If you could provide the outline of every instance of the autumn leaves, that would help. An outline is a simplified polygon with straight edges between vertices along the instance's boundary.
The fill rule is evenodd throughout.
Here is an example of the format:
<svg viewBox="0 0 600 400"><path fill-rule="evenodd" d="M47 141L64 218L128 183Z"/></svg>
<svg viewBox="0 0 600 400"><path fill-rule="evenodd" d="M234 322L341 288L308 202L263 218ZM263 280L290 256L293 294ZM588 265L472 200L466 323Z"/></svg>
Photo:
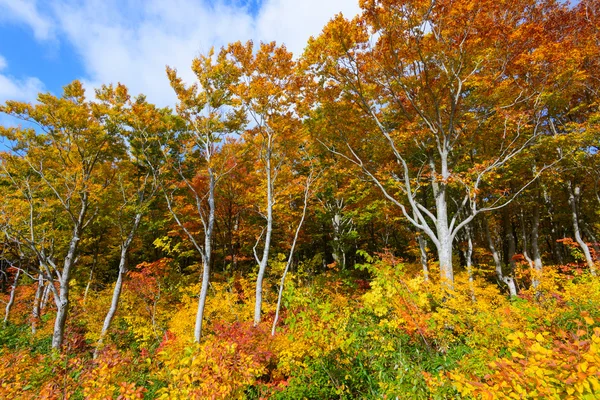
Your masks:
<svg viewBox="0 0 600 400"><path fill-rule="evenodd" d="M361 0L362 14L351 20L336 15L298 58L276 43L235 43L192 60L195 82L187 82L171 67L165 72L178 99L174 110L154 106L142 95L132 98L125 85L108 85L97 90L95 99L86 98L80 81L66 86L61 97L41 93L37 104L7 102L0 110L30 123L33 128L0 128L3 136L15 143L12 150L1 154L3 195L2 227L11 258L26 261L28 273L52 291L57 310L53 347L61 347L69 303L69 286L74 270L81 267L82 249L101 231L112 231L119 254L111 275L116 280L112 299L96 348L100 348L116 312L132 249L146 246L149 239L139 239L139 229L160 220L161 237L149 243L177 241L186 264L199 264L201 282L194 331L195 341L201 340L207 295L217 252L220 270L240 268L256 269L254 325L261 324L265 275L276 250L292 263L297 240L304 243L304 258L317 257L317 238L332 233L334 244L325 243L318 251L323 264L352 265L358 245L354 223L368 215L386 231L381 235L371 228L369 243L382 247L399 247L417 236L427 277L427 241L434 247L443 289L453 290L458 243L469 243L467 266L471 272L473 245L485 230L483 216L519 202L523 230L529 224L533 233L524 233L523 254L530 243L533 269L541 273L541 253L538 243L540 216L525 222L523 209L568 187L572 217L569 224L593 271L594 261L581 232L581 165L591 166L586 171L597 171L591 147L597 143L597 8L594 2L581 2L573 8L552 1L423 1ZM334 226L325 228L314 222L309 235L302 236L302 223L326 214ZM478 241L495 253L493 221L488 240ZM514 282L512 271L503 272L500 264L498 278L503 282ZM506 244L507 266L516 249ZM557 243L554 230L550 242Z"/></svg>

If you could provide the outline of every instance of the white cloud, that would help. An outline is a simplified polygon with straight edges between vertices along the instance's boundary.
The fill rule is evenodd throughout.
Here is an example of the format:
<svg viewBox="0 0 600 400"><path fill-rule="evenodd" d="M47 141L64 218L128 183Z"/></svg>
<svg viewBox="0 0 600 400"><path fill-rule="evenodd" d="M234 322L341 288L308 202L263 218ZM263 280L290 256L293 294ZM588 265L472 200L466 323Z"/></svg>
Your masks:
<svg viewBox="0 0 600 400"><path fill-rule="evenodd" d="M53 38L53 28L51 20L47 17L41 15L38 9L36 0L0 0L0 21L3 20L10 22L24 23L30 27L33 31L35 38L39 40L47 40Z"/></svg>
<svg viewBox="0 0 600 400"><path fill-rule="evenodd" d="M89 0L82 3L77 0L64 0L54 3L54 15L66 38L71 42L81 58L86 72L86 87L97 87L103 83L124 83L135 93L145 93L151 101L162 105L173 104L175 99L165 74L165 65L174 66L188 83L194 78L190 69L192 59L200 53L206 53L212 46L219 47L238 40L273 41L283 43L298 56L301 52L309 36L318 34L326 22L340 11L350 17L358 12L357 0L266 0L256 15L252 16L248 8L227 4L222 1L182 0L172 0L168 2L161 0Z"/></svg>
<svg viewBox="0 0 600 400"><path fill-rule="evenodd" d="M0 104L5 102L7 100L28 101L32 101L36 99L39 92L44 91L44 85L38 78L32 77L27 77L23 79L17 79L5 73L0 73ZM0 72L7 68L7 63L4 57L0 54Z"/></svg>
<svg viewBox="0 0 600 400"><path fill-rule="evenodd" d="M299 55L304 48L309 37L318 35L326 23L337 14L341 12L347 17L352 17L359 12L358 0L269 0L263 5L256 22L256 33L259 38L285 43L288 49Z"/></svg>
<svg viewBox="0 0 600 400"><path fill-rule="evenodd" d="M36 99L38 94L39 93L44 91L44 85L38 78L32 77L28 77L24 79L16 79L4 74L0 74L0 104L7 100L28 101L32 101Z"/></svg>

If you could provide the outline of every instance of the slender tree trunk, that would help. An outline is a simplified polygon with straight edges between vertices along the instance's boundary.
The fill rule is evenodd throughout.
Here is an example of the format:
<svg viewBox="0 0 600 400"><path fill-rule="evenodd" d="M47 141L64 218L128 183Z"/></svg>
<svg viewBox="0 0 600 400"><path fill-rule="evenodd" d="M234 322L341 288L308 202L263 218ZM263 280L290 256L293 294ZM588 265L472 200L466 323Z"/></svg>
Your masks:
<svg viewBox="0 0 600 400"><path fill-rule="evenodd" d="M577 203L581 194L581 190L579 186L573 186L572 182L569 179L568 183L569 197L569 202L571 206L572 221L574 233L576 241L581 248L584 254L586 262L589 268L592 275L596 277L596 269L588 246L582 239L580 231L578 218Z"/></svg>
<svg viewBox="0 0 600 400"><path fill-rule="evenodd" d="M18 285L18 280L20 276L21 272L21 269L17 269L16 275L15 275L13 283L11 287L10 295L9 300L6 305L4 319L3 322L5 326L7 324L10 311L14 303L15 299L16 289Z"/></svg>
<svg viewBox="0 0 600 400"><path fill-rule="evenodd" d="M202 335L203 317L207 296L209 284L212 251L211 247L213 230L215 221L215 198L214 196L216 181L214 174L211 168L208 169L209 181L209 194L208 198L209 208L208 224L206 228L205 235L204 253L202 258L203 264L203 271L201 289L196 317L194 333L194 338L195 342L199 342Z"/></svg>
<svg viewBox="0 0 600 400"><path fill-rule="evenodd" d="M99 247L97 244L95 250L92 265L90 269L90 273L86 287L84 293L83 300L83 304L85 305L89 291L90 288L93 280L93 275L97 265L98 259Z"/></svg>
<svg viewBox="0 0 600 400"><path fill-rule="evenodd" d="M49 297L52 292L51 287L50 289L51 282L45 282L43 285L43 292L41 300L40 311L40 317L43 312L47 304Z"/></svg>
<svg viewBox="0 0 600 400"><path fill-rule="evenodd" d="M534 206L532 221L531 238L531 243L533 262L533 267L532 285L534 289L538 288L543 271L543 267L538 241L539 243L539 225L540 219L539 208L536 206Z"/></svg>
<svg viewBox="0 0 600 400"><path fill-rule="evenodd" d="M521 208L520 213L521 232L522 240L522 248L523 256L528 263L532 272L534 267L533 260L529 255L528 250L528 246L527 229L524 216L523 210Z"/></svg>
<svg viewBox="0 0 600 400"><path fill-rule="evenodd" d="M556 224L554 220L553 204L547 190L545 186L543 186L543 190L544 202L546 203L548 214L550 220L551 236L551 246L550 246L555 258L555 261L559 264L563 266L564 262L561 250L557 244L557 239L560 239L556 228Z"/></svg>
<svg viewBox="0 0 600 400"><path fill-rule="evenodd" d="M339 210L335 209L337 210L332 218L333 233L333 250L332 255L335 262L339 265L341 269L345 269L345 255L343 251L343 246L341 237L341 233L342 217Z"/></svg>
<svg viewBox="0 0 600 400"><path fill-rule="evenodd" d="M472 230L471 226L466 226L465 229L467 240L466 264L468 273L469 287L471 292L471 296L472 302L476 300L474 288L474 284L473 263L472 259L473 251Z"/></svg>
<svg viewBox="0 0 600 400"><path fill-rule="evenodd" d="M512 277L508 276L504 276L502 268L502 264L500 256L495 246L490 232L489 227L487 219L483 218L484 226L486 232L486 236L488 241L488 245L492 255L495 266L497 276L499 280L507 285L509 289L510 296L513 297L517 295L516 286Z"/></svg>
<svg viewBox="0 0 600 400"><path fill-rule="evenodd" d="M73 233L70 241L68 250L63 265L59 280L59 295L55 300L57 308L52 339L52 349L60 349L64 339L64 334L69 305L69 284L71 271L75 263L80 239L88 204L87 194L84 194L78 218L73 228Z"/></svg>
<svg viewBox="0 0 600 400"><path fill-rule="evenodd" d="M90 273L88 279L88 283L87 281L86 287L84 291L83 301L83 305L85 305L91 284L93 280L94 266L95 262L90 269Z"/></svg>
<svg viewBox="0 0 600 400"><path fill-rule="evenodd" d="M296 229L293 241L291 246L286 265L284 269L280 284L277 303L275 316L273 322L272 331L271 333L273 337L276 331L276 327L279 317L285 281L288 271L292 263L295 248L298 238L300 232L304 222L306 214L308 203L311 183L312 177L312 172L307 179L304 196L304 201L302 213L301 218Z"/></svg>
<svg viewBox="0 0 600 400"><path fill-rule="evenodd" d="M256 326L260 323L261 317L263 286L263 281L268 261L272 233L273 219L273 213L274 197L271 160L270 151L270 145L266 157L267 192L267 221L265 239L262 257L259 261L255 252L255 257L259 263L259 270L256 283L256 295L254 315L254 325Z"/></svg>
<svg viewBox="0 0 600 400"><path fill-rule="evenodd" d="M427 244L426 240L421 232L417 233L417 240L419 245L420 251L420 259L423 272L424 279L425 283L429 281L429 275L427 255L426 246Z"/></svg>
<svg viewBox="0 0 600 400"><path fill-rule="evenodd" d="M94 359L97 357L102 346L105 337L110 327L111 323L118 308L124 278L127 272L127 257L128 251L137 230L142 217L142 213L138 212L135 217L133 225L125 241L122 243L121 248L118 277L114 287L111 301L111 305L104 320L102 329L93 355Z"/></svg>
<svg viewBox="0 0 600 400"><path fill-rule="evenodd" d="M534 260L531 257L528 252L528 239L526 222L525 221L523 209L520 209L520 218L522 238L522 246L523 256L529 265L531 276L532 286L535 290L539 284L539 276L541 271L537 270ZM532 233L532 237L534 236ZM534 223L535 226L535 220ZM533 237L532 240L533 243Z"/></svg>
<svg viewBox="0 0 600 400"><path fill-rule="evenodd" d="M595 262L598 258L598 255L600 255L600 247L596 237L595 236L587 224L583 223L582 226L584 232L592 241L592 246L594 250L594 254L592 254L592 258Z"/></svg>
<svg viewBox="0 0 600 400"><path fill-rule="evenodd" d="M504 208L503 213L504 211L504 229L505 237L507 245L507 255L506 264L509 270L508 275L504 277L506 283L509 288L510 296L516 296L518 291L516 287L516 282L514 276L516 268L516 264L514 258L516 251L516 245L508 208Z"/></svg>
<svg viewBox="0 0 600 400"><path fill-rule="evenodd" d="M38 281L33 303L32 313L31 328L32 334L36 335L37 329L37 323L39 322L41 314L40 299L42 296L42 291L45 290L44 283L44 279L41 271L38 276Z"/></svg>

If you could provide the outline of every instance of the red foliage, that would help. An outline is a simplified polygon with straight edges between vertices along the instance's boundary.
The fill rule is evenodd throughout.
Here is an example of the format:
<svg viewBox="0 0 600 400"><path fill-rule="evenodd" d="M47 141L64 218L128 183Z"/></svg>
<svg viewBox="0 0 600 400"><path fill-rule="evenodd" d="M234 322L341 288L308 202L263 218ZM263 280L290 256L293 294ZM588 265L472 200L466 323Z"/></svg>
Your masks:
<svg viewBox="0 0 600 400"><path fill-rule="evenodd" d="M237 351L243 354L247 354L253 356L253 361L259 364L268 364L274 357L274 353L271 349L271 336L264 326L260 325L255 328L251 322L235 322L231 323L215 322L212 327L215 334L221 340L227 342L236 344Z"/></svg>

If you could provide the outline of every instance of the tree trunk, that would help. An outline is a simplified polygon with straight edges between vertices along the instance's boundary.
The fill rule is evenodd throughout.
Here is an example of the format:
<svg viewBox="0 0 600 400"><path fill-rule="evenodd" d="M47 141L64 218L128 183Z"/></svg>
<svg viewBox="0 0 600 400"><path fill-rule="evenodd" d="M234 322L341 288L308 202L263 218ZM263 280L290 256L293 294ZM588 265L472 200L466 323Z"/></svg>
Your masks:
<svg viewBox="0 0 600 400"><path fill-rule="evenodd" d="M41 312L40 299L42 295L42 291L45 290L44 283L44 279L41 271L38 276L38 282L34 298L32 310L31 331L35 335L37 331L37 324L40 320Z"/></svg>
<svg viewBox="0 0 600 400"><path fill-rule="evenodd" d="M11 287L10 295L9 300L6 305L4 319L3 322L5 326L7 324L10 311L14 303L15 299L16 289L18 284L18 280L20 276L21 270L22 269L17 269L16 275L15 275L13 283Z"/></svg>
<svg viewBox="0 0 600 400"><path fill-rule="evenodd" d="M582 228L584 233L590 238L592 242L592 246L594 250L594 254L592 254L592 258L595 262L598 258L598 255L600 255L600 246L595 235L593 233L587 224L583 223L583 224Z"/></svg>
<svg viewBox="0 0 600 400"><path fill-rule="evenodd" d="M533 288L537 288L539 284L539 277L540 271L537 270L534 261L531 257L528 252L528 239L526 222L525 221L523 209L520 209L520 218L522 238L522 248L523 256L529 265L531 277L532 285Z"/></svg>
<svg viewBox="0 0 600 400"><path fill-rule="evenodd" d="M533 262L534 270L533 268L532 285L535 290L539 285L540 281L543 271L543 266L540 253L539 246L539 227L540 217L539 210L538 206L534 206L532 222L531 237L531 243Z"/></svg>
<svg viewBox="0 0 600 400"><path fill-rule="evenodd" d="M59 283L59 295L55 300L57 308L52 339L52 349L60 349L64 339L64 333L69 305L69 284L71 271L75 263L80 239L88 206L87 194L84 194L78 218L74 223L73 232L60 276Z"/></svg>
<svg viewBox="0 0 600 400"><path fill-rule="evenodd" d="M569 179L568 183L569 197L569 202L571 206L571 211L573 228L576 241L581 248L584 254L586 262L589 268L592 275L596 277L596 269L588 246L582 239L580 231L578 218L577 203L581 193L581 189L577 184L574 188L571 181Z"/></svg>
<svg viewBox="0 0 600 400"><path fill-rule="evenodd" d="M50 289L51 282L46 282L43 286L43 292L39 309L40 317L43 312L47 304L49 297L52 292L51 287Z"/></svg>
<svg viewBox="0 0 600 400"><path fill-rule="evenodd" d="M471 293L471 297L472 301L476 301L474 287L473 263L472 259L473 251L472 230L471 226L466 226L465 229L467 240L466 264L468 274L469 286Z"/></svg>
<svg viewBox="0 0 600 400"><path fill-rule="evenodd" d="M545 186L543 186L543 190L544 202L546 203L548 214L550 221L551 235L551 248L554 255L555 261L560 265L564 264L563 256L562 255L561 250L557 244L557 239L559 239L559 235L557 234L556 224L554 220L553 204L551 200L547 190Z"/></svg>
<svg viewBox="0 0 600 400"><path fill-rule="evenodd" d="M69 297L69 293L68 286L61 284L59 290L60 295L56 302L57 308L52 339L52 349L60 349L63 343L64 337L64 333L66 322L68 310Z"/></svg>
<svg viewBox="0 0 600 400"><path fill-rule="evenodd" d="M194 338L195 342L199 342L202 335L203 317L209 285L212 250L211 246L212 242L212 236L215 220L215 192L216 180L213 172L211 168L208 169L209 181L209 194L208 198L209 208L208 224L206 228L205 235L204 253L202 258L203 264L203 271L201 289L196 317L194 333Z"/></svg>
<svg viewBox="0 0 600 400"><path fill-rule="evenodd" d="M489 227L487 219L483 218L484 226L486 232L486 236L488 241L488 245L492 255L495 266L497 276L499 280L508 286L510 296L513 297L517 295L516 286L512 277L508 276L504 276L502 268L502 264L500 256L495 246L490 232Z"/></svg>
<svg viewBox="0 0 600 400"><path fill-rule="evenodd" d="M423 272L424 279L425 283L429 281L429 277L428 264L426 247L427 243L426 240L421 232L417 233L417 240L419 244L420 252L420 259Z"/></svg>
<svg viewBox="0 0 600 400"><path fill-rule="evenodd" d="M259 270L256 283L256 295L254 315L254 326L256 326L260 323L261 317L263 286L263 281L268 261L272 233L274 196L271 161L270 150L271 152L270 145L267 150L266 161L267 187L267 219L266 232L262 258L259 260L255 251L255 257L259 263Z"/></svg>
<svg viewBox="0 0 600 400"><path fill-rule="evenodd" d="M454 281L453 277L452 254L452 241L449 235L441 236L439 240L440 244L437 249L440 268L440 276L443 286L448 289L452 290Z"/></svg>
<svg viewBox="0 0 600 400"><path fill-rule="evenodd" d="M132 242L142 217L142 213L138 212L135 217L133 225L125 241L122 243L121 248L118 277L114 288L110 307L104 320L103 325L94 353L93 358L95 359L98 355L103 343L104 339L118 308L124 277L127 272L127 258L128 250Z"/></svg>
<svg viewBox="0 0 600 400"><path fill-rule="evenodd" d="M309 196L312 177L312 171L307 179L304 196L304 202L303 206L302 215L295 232L294 238L291 246L286 265L283 272L280 284L277 303L275 316L273 322L271 335L274 336L276 331L276 327L279 317L285 280L289 269L292 263L295 248L299 234L304 222L306 214Z"/></svg>
<svg viewBox="0 0 600 400"><path fill-rule="evenodd" d="M450 177L450 173L448 167L448 150L444 147L440 152L441 173L436 177L436 172L435 163L433 158L430 154L429 161L432 174L431 180L436 208L436 220L435 224L437 237L437 241L436 245L438 254L441 284L445 288L452 291L454 281L452 259L453 242L454 238L450 229L449 224L447 204L447 181Z"/></svg>
<svg viewBox="0 0 600 400"><path fill-rule="evenodd" d="M93 260L87 284L84 293L83 300L83 304L85 305L89 291L90 288L93 280L93 276L95 269L97 265L99 249L99 245L96 245L95 248Z"/></svg>
<svg viewBox="0 0 600 400"><path fill-rule="evenodd" d="M508 208L504 208L504 218L503 216L504 224L504 232L507 245L507 253L506 264L509 270L508 275L504 277L505 282L509 288L509 294L513 297L517 295L516 283L514 276L516 268L516 264L514 258L516 251L516 245Z"/></svg>
<svg viewBox="0 0 600 400"><path fill-rule="evenodd" d="M88 279L88 283L87 281L86 287L84 291L83 299L83 303L84 307L85 305L91 284L93 280L94 266L95 262L90 269L90 273Z"/></svg>
<svg viewBox="0 0 600 400"><path fill-rule="evenodd" d="M446 184L439 184L436 197L436 203L437 221L436 226L438 242L437 248L439 261L440 275L442 286L449 290L453 290L453 285L454 281L452 260L453 238L448 225L448 217L446 193Z"/></svg>

